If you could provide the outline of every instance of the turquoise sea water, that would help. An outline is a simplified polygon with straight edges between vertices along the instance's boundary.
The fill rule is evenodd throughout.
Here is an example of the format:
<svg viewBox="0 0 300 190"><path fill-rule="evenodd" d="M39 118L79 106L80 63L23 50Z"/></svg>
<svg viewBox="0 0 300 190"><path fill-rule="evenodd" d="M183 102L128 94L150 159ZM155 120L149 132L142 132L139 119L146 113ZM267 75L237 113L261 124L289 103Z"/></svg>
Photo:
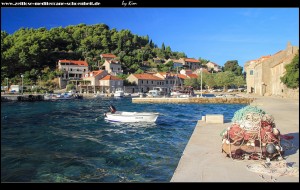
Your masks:
<svg viewBox="0 0 300 190"><path fill-rule="evenodd" d="M131 104L131 98L118 99L114 98L92 99L34 102L1 102L1 182L8 182L169 182L176 168L183 151L192 133L197 122L204 114L224 114L224 119L228 121L233 117L234 112L247 105L233 104ZM103 120L104 115L111 103L120 111L138 111L161 112L155 124L138 123L134 124L118 123L111 123Z"/></svg>

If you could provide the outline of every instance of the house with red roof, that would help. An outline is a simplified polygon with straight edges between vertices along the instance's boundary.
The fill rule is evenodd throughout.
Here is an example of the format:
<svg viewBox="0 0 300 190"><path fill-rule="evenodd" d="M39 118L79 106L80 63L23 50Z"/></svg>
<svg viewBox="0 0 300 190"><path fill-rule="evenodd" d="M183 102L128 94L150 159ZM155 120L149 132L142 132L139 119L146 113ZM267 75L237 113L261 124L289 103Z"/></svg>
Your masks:
<svg viewBox="0 0 300 190"><path fill-rule="evenodd" d="M181 68L182 68L184 63L184 60L182 59L177 59L179 60L175 59L170 59L170 58L167 60L166 61L164 64L166 64L171 61L173 62L173 68L178 68L176 67Z"/></svg>
<svg viewBox="0 0 300 190"><path fill-rule="evenodd" d="M112 60L116 58L116 55L109 53L107 54L100 54L101 59L108 60Z"/></svg>
<svg viewBox="0 0 300 190"><path fill-rule="evenodd" d="M207 70L209 69L203 68L201 68L196 70L192 73L195 74L199 76L201 73L201 69L202 69L202 73L212 74Z"/></svg>
<svg viewBox="0 0 300 190"><path fill-rule="evenodd" d="M198 75L194 73L193 72L192 70L188 70L182 69L180 72L180 74L185 76L185 78L193 78L197 79L198 77Z"/></svg>
<svg viewBox="0 0 300 190"><path fill-rule="evenodd" d="M168 94L172 88L173 88L176 81L177 80L176 75L176 74L169 72L158 72L153 75L156 76L164 80L165 81L165 85L164 88L165 86L168 90L167 91Z"/></svg>
<svg viewBox="0 0 300 190"><path fill-rule="evenodd" d="M61 88L65 88L69 80L80 80L87 72L88 74L88 64L86 61L76 60L69 60L63 59L65 60L59 60L57 64L57 69L63 72L62 76L60 77L59 78L59 87Z"/></svg>
<svg viewBox="0 0 300 190"><path fill-rule="evenodd" d="M201 63L200 61L193 58L180 58L179 60L183 61L183 66L188 69L195 70L201 67Z"/></svg>
<svg viewBox="0 0 300 190"><path fill-rule="evenodd" d="M206 65L208 69L209 70L213 69L213 71L218 72L222 71L221 65L220 67L218 64L217 64L213 62L208 62Z"/></svg>
<svg viewBox="0 0 300 190"><path fill-rule="evenodd" d="M102 92L107 93L112 93L116 91L116 89L123 89L124 85L123 87L123 80L120 78L116 76L111 75L107 75L101 79L100 80L100 85L103 89Z"/></svg>
<svg viewBox="0 0 300 190"><path fill-rule="evenodd" d="M80 92L83 93L85 92L90 93L102 92L103 90L103 89L100 85L100 79L101 79L107 75L108 75L107 71L103 70L100 70L96 71L92 71L88 73L83 76L81 81L80 82L79 86L80 88Z"/></svg>
<svg viewBox="0 0 300 190"><path fill-rule="evenodd" d="M127 80L132 83L138 86L139 92L143 92L143 93L147 92L155 87L165 87L166 82L165 81L164 79L151 74L145 73L141 74L132 74L127 77Z"/></svg>
<svg viewBox="0 0 300 190"><path fill-rule="evenodd" d="M102 65L104 66L106 71L111 75L117 76L115 75L119 74L123 74L123 69L122 71L121 63L119 61L113 60L105 60L104 64Z"/></svg>

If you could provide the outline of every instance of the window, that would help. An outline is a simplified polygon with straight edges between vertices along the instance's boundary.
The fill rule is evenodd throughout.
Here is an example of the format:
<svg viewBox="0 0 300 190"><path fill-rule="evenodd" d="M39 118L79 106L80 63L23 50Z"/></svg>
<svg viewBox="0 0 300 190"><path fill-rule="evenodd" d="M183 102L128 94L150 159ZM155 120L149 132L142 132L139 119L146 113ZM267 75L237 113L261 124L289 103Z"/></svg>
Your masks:
<svg viewBox="0 0 300 190"><path fill-rule="evenodd" d="M253 70L250 70L250 75L253 75Z"/></svg>
<svg viewBox="0 0 300 190"><path fill-rule="evenodd" d="M153 85L153 81L151 81L152 83Z"/></svg>
<svg viewBox="0 0 300 190"><path fill-rule="evenodd" d="M143 85L143 80L141 82Z"/></svg>
<svg viewBox="0 0 300 190"><path fill-rule="evenodd" d="M148 85L148 81L147 79L147 83Z"/></svg>
<svg viewBox="0 0 300 190"><path fill-rule="evenodd" d="M69 70L72 71L72 68Z"/></svg>

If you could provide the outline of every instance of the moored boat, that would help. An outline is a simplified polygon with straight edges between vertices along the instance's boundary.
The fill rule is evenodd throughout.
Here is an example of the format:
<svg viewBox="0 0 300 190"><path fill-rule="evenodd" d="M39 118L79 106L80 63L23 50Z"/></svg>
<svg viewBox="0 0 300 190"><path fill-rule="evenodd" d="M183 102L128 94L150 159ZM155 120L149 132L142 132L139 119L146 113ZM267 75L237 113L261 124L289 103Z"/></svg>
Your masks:
<svg viewBox="0 0 300 190"><path fill-rule="evenodd" d="M117 111L114 113L106 113L105 116L105 120L111 121L114 122L156 122L157 119L159 115L159 113L153 112L129 112L121 111Z"/></svg>
<svg viewBox="0 0 300 190"><path fill-rule="evenodd" d="M122 89L118 88L118 90L117 88L114 94L115 97L123 97L124 95L124 91Z"/></svg>
<svg viewBox="0 0 300 190"><path fill-rule="evenodd" d="M111 112L105 113L105 117L104 119L109 121L116 122L132 122L130 123L137 122L156 122L157 119L159 115L159 113L155 112L132 112L120 111L116 111L115 107L114 106L110 106L110 108Z"/></svg>

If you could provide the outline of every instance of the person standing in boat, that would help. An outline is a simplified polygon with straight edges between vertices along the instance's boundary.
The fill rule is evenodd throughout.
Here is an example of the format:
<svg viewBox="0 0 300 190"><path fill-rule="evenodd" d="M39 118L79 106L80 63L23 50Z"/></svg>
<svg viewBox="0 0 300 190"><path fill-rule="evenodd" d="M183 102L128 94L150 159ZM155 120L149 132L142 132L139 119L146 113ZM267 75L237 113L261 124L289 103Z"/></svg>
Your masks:
<svg viewBox="0 0 300 190"><path fill-rule="evenodd" d="M116 112L116 108L112 105L111 104L109 108L111 113L115 113Z"/></svg>

